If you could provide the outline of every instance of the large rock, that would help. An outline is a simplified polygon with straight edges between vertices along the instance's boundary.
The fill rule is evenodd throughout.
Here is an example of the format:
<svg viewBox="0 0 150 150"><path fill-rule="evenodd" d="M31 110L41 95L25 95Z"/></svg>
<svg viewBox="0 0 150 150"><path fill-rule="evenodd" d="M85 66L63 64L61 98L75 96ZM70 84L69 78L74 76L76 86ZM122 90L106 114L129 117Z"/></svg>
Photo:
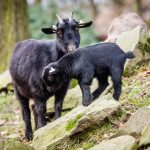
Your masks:
<svg viewBox="0 0 150 150"><path fill-rule="evenodd" d="M70 112L55 121L36 131L34 136L33 145L35 149L43 150L54 149L54 148L61 149L60 147L68 140L70 136L73 137L73 135L77 133L85 130L95 125L99 125L108 117L120 110L120 106L119 102L115 101L111 96L107 97L104 97L97 100L87 107L82 106L82 105L75 108Z"/></svg>
<svg viewBox="0 0 150 150"><path fill-rule="evenodd" d="M119 37L117 38L116 43L117 44L126 52L131 51L133 51L136 56L136 58L127 61L126 66L128 68L130 68L140 61L150 59L150 55L149 54L145 54L144 50L144 46L146 42L147 36L147 32L146 34L144 29L140 26L135 27L133 30L132 30L121 33Z"/></svg>
<svg viewBox="0 0 150 150"><path fill-rule="evenodd" d="M21 143L16 141L11 141L7 140L9 141L0 141L0 150L34 150L34 148L26 144Z"/></svg>
<svg viewBox="0 0 150 150"><path fill-rule="evenodd" d="M145 145L143 146L147 145L150 145L150 121L147 126L146 126L142 132L142 134L140 140L140 144L138 145L142 146Z"/></svg>
<svg viewBox="0 0 150 150"><path fill-rule="evenodd" d="M81 90L78 84L75 88L71 89L69 89L66 96L64 100L63 106L63 110L68 110L69 108L69 110L74 108L80 105L82 105L82 95ZM47 103L47 109L48 107L47 111L50 113L53 113L54 111L54 97L52 97ZM96 78L95 81L94 79L91 87L91 92L95 90L93 89L96 89L98 85L97 82ZM108 88L100 95L102 96L108 93L109 93L110 90L112 86L111 82L109 87L108 85Z"/></svg>
<svg viewBox="0 0 150 150"><path fill-rule="evenodd" d="M8 70L4 72L5 73L0 74L0 92L10 90L14 89L12 87L12 81L9 71Z"/></svg>
<svg viewBox="0 0 150 150"><path fill-rule="evenodd" d="M64 100L63 105L63 111L72 109L76 107L77 106L81 105L82 94L79 86L77 85L75 88L68 90L68 92ZM50 113L54 113L54 97L53 97L49 99L47 103L47 112Z"/></svg>
<svg viewBox="0 0 150 150"><path fill-rule="evenodd" d="M118 136L123 135L128 135L128 134L132 135L136 137L136 136L140 135L145 126L149 123L150 119L150 107L148 106L149 107L145 107L140 109L135 112L136 113L132 115L129 119L119 130L116 135Z"/></svg>
<svg viewBox="0 0 150 150"><path fill-rule="evenodd" d="M136 150L137 148L137 146L135 138L131 136L127 135L126 136L122 136L112 139L111 139L107 141L102 142L90 149L91 150Z"/></svg>
<svg viewBox="0 0 150 150"><path fill-rule="evenodd" d="M126 13L122 14L119 16L113 19L110 26L108 30L108 36L106 40L106 41L113 42L114 42L117 37L123 32L132 30L133 29L137 26L141 26L141 28L145 31L143 32L147 32L148 31L146 23L144 22L140 16L136 13Z"/></svg>

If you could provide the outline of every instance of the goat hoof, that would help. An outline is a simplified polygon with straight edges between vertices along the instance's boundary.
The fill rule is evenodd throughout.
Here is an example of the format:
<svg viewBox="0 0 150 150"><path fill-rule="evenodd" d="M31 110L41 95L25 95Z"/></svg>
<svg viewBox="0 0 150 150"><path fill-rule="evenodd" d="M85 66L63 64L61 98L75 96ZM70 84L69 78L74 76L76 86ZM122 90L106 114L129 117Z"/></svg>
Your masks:
<svg viewBox="0 0 150 150"><path fill-rule="evenodd" d="M113 98L117 101L119 101L119 97L114 95L113 94Z"/></svg>
<svg viewBox="0 0 150 150"><path fill-rule="evenodd" d="M33 138L33 134L32 133L28 133L25 135L25 139L28 141L32 140Z"/></svg>
<svg viewBox="0 0 150 150"><path fill-rule="evenodd" d="M91 101L83 101L83 106L87 106L91 104Z"/></svg>

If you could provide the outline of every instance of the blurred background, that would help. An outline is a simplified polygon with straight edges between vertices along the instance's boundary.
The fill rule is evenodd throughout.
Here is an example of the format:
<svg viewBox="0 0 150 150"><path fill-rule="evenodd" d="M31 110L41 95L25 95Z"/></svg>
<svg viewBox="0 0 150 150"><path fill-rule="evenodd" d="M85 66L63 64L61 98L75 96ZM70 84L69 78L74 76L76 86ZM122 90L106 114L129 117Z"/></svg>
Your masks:
<svg viewBox="0 0 150 150"><path fill-rule="evenodd" d="M20 111L20 106L18 102L15 97L12 85L11 78L8 71L8 67L11 55L16 42L19 41L30 38L35 39L51 39L55 38L55 34L53 35L47 35L41 32L41 28L46 27L50 27L54 25L58 22L56 15L56 13L60 14L61 16L68 17L71 11L74 11L74 19L78 21L82 20L85 22L93 20L92 26L84 29L80 29L81 41L80 47L103 41L107 38L108 30L111 24L113 19L124 13L133 12L138 13L147 25L149 34L150 24L150 0L0 0L0 139L14 139L18 141L24 141L24 126ZM123 107L127 112L127 119L125 117L124 121L118 121L117 127L112 124L113 128L111 127L112 132L108 128L104 129L109 132L103 132L103 127L101 132L96 129L97 136L89 134L91 138L99 140L108 138L110 136L104 136L115 132L120 126L122 124L129 118L129 115L131 115L139 108L144 107L150 105L150 59L147 61L146 59L138 63L134 61L134 65L131 69L131 71L126 69L124 73L123 80L123 92L121 98L121 103L123 102ZM64 105L63 115L79 104L78 101L73 102L74 98L78 100L78 92L80 91L79 87L75 87L77 88L69 93L70 97L66 98L66 102ZM54 113L53 104L54 106L53 98L48 104L48 108L49 116ZM140 48L146 51L145 46L146 45L150 55L150 37L148 37L147 40L149 46L138 42ZM129 40L134 45L127 35L127 40L122 40L125 41L125 45L130 45ZM138 40L138 36L139 32L134 32L133 37ZM76 86L78 82L72 81L72 88ZM88 144L87 139L79 146L84 147L84 144ZM32 123L33 121L33 114L32 116ZM146 56L150 57L147 53ZM76 93L73 96L72 93Z"/></svg>
<svg viewBox="0 0 150 150"><path fill-rule="evenodd" d="M107 36L107 32L111 22L113 19L123 13L132 12L137 12L143 19L147 24L149 28L150 24L150 0L60 0L1 0L0 3L0 58L1 62L0 65L0 73L6 70L9 62L10 58L14 45L18 41L23 40L28 38L41 39L50 39L55 37L55 35L46 35L41 32L41 27L48 27L53 25L57 23L56 12L63 16L67 16L74 9L74 18L79 21L80 20L86 21L93 20L93 25L87 29L81 29L80 33L81 33L81 46L87 45L101 41L105 40Z"/></svg>

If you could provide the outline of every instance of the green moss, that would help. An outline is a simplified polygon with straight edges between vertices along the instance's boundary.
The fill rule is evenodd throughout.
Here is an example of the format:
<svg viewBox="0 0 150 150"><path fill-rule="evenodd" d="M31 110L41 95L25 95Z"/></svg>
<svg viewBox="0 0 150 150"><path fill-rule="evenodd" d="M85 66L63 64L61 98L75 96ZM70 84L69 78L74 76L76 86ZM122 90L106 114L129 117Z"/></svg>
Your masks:
<svg viewBox="0 0 150 150"><path fill-rule="evenodd" d="M63 116L67 114L67 113L71 111L71 109L66 109L68 110L63 110L61 116Z"/></svg>
<svg viewBox="0 0 150 150"><path fill-rule="evenodd" d="M81 114L77 115L75 119L73 119L69 120L65 128L66 131L69 131L74 128L77 122L83 115L84 114Z"/></svg>
<svg viewBox="0 0 150 150"><path fill-rule="evenodd" d="M71 81L70 88L72 88L76 87L76 86L78 83L78 81L74 79Z"/></svg>
<svg viewBox="0 0 150 150"><path fill-rule="evenodd" d="M130 112L131 111L135 111L136 110L135 108L143 107L148 106L150 105L150 95L149 90L150 82L150 77L149 75L145 76L143 72L143 71L150 70L150 60L146 62L145 61L141 62L140 62L135 66L133 68L132 73L133 71L133 76L130 76L130 78L124 78L123 80L123 84L122 93L120 98L122 103L123 103L127 106L128 104Z"/></svg>
<svg viewBox="0 0 150 150"><path fill-rule="evenodd" d="M90 143L86 143L83 145L83 149L86 150L87 150L94 146L94 143L92 142L88 142Z"/></svg>
<svg viewBox="0 0 150 150"><path fill-rule="evenodd" d="M34 150L34 148L26 144L24 144L20 142L9 140L5 141L0 141L0 145L3 145L3 149L12 150Z"/></svg>
<svg viewBox="0 0 150 150"><path fill-rule="evenodd" d="M110 117L105 119L102 124L100 124L94 125L87 129L81 132L77 133L73 136L69 138L67 142L67 146L66 150L75 150L80 148L84 148L82 149L86 150L94 146L94 145L99 143L100 141L108 139L117 131L118 127L118 123L123 121L125 119L126 115L123 115L125 114L121 112L121 108L120 110L111 115ZM68 126L69 130L70 129L76 125L75 121L76 123L75 119L71 121L69 121ZM62 149L65 145L61 145L61 147L57 146L60 147L57 149Z"/></svg>
<svg viewBox="0 0 150 150"><path fill-rule="evenodd" d="M123 73L123 76L126 77L131 77L135 75L136 75L141 72L141 68L147 68L149 71L150 67L150 59L145 61L144 60L139 62L135 65L129 68L126 68Z"/></svg>
<svg viewBox="0 0 150 150"><path fill-rule="evenodd" d="M55 144L53 146L47 147L47 150L57 150L57 148Z"/></svg>
<svg viewBox="0 0 150 150"><path fill-rule="evenodd" d="M144 100L132 99L130 102L134 105L136 105L138 107L142 107L149 106L150 104L150 99L146 100L142 101Z"/></svg>
<svg viewBox="0 0 150 150"><path fill-rule="evenodd" d="M149 54L150 54L150 37L147 37L147 38L144 43L140 42L139 41L138 47L141 51L144 56L145 54L145 52Z"/></svg>
<svg viewBox="0 0 150 150"><path fill-rule="evenodd" d="M117 118L122 117L123 113L121 110L119 111L117 111L115 115L117 116L115 117L119 117Z"/></svg>
<svg viewBox="0 0 150 150"><path fill-rule="evenodd" d="M22 138L22 135L24 135L23 124L22 115L21 117L20 108L19 102L16 99L14 95L11 94L13 93L7 93L7 96L5 93L5 95L1 93L0 96L0 119L2 122L1 126L0 127L0 131L3 131L3 134L1 136L2 139L8 138L12 138L12 139L16 140L17 137L17 140Z"/></svg>
<svg viewBox="0 0 150 150"><path fill-rule="evenodd" d="M109 121L109 120L106 119L103 124L94 126L82 132L76 134L76 136L73 136L68 143L68 145L67 150L75 150L79 148L82 148L86 150L92 147L96 144L100 142L102 139L106 139L104 138L104 134L107 134L114 133L116 129L115 128Z"/></svg>

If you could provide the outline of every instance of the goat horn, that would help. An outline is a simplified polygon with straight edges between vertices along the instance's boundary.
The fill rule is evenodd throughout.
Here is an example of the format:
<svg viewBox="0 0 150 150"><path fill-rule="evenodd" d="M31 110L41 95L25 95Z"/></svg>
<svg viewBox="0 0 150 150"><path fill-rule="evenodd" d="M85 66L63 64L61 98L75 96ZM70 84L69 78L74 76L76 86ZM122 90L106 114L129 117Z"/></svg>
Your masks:
<svg viewBox="0 0 150 150"><path fill-rule="evenodd" d="M79 24L84 23L85 23L82 19L81 21L80 19Z"/></svg>
<svg viewBox="0 0 150 150"><path fill-rule="evenodd" d="M59 23L63 23L63 19L57 14L56 15L59 21Z"/></svg>
<svg viewBox="0 0 150 150"><path fill-rule="evenodd" d="M69 20L70 22L73 18L73 13L75 12L72 11L69 16Z"/></svg>
<svg viewBox="0 0 150 150"><path fill-rule="evenodd" d="M57 26L55 25L53 25L53 29L56 30L57 30Z"/></svg>

